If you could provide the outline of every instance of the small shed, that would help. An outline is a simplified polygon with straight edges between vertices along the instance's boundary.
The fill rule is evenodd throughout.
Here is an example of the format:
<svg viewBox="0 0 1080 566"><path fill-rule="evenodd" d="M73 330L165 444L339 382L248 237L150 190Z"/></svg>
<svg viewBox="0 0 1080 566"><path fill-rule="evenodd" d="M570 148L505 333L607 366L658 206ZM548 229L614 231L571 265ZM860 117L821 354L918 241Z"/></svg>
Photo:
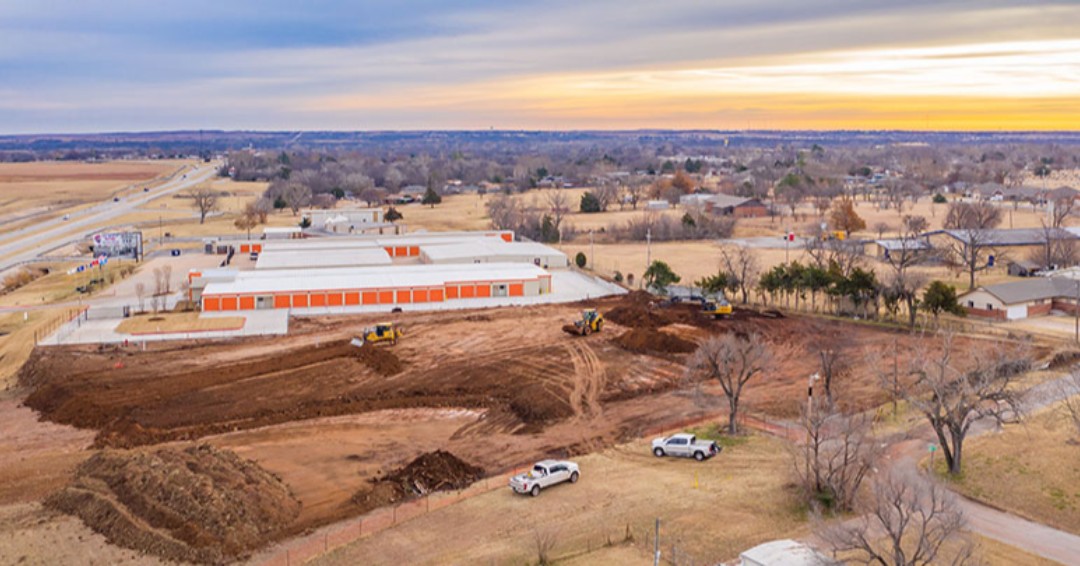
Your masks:
<svg viewBox="0 0 1080 566"><path fill-rule="evenodd" d="M670 209L670 203L665 200L648 200L644 209L648 210L657 211L666 210Z"/></svg>

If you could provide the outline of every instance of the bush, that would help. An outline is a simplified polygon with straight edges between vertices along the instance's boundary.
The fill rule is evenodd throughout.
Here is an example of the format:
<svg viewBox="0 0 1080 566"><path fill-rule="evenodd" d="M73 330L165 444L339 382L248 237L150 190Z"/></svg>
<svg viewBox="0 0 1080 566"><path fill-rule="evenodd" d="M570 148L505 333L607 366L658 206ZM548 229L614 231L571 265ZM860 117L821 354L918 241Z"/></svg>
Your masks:
<svg viewBox="0 0 1080 566"><path fill-rule="evenodd" d="M620 271L615 270L613 274L613 280L617 283L622 283L624 278Z"/></svg>
<svg viewBox="0 0 1080 566"><path fill-rule="evenodd" d="M587 263L586 255L582 252L578 252L575 257L575 263L578 268L584 268Z"/></svg>
<svg viewBox="0 0 1080 566"><path fill-rule="evenodd" d="M580 203L580 211L583 213L597 213L601 211L601 205L599 200L592 192L587 192L582 195Z"/></svg>

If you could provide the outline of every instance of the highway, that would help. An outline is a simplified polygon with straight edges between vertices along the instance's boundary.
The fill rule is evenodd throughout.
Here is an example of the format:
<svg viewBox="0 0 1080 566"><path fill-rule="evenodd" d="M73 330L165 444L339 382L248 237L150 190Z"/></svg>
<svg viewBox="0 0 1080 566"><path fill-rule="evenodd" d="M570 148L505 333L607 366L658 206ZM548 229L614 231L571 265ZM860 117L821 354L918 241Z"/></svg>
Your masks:
<svg viewBox="0 0 1080 566"><path fill-rule="evenodd" d="M140 207L156 199L170 196L178 192L191 188L215 176L219 163L205 163L184 173L147 192L124 198L117 202L110 200L81 211L71 213L67 220L56 218L11 232L0 235L0 273L57 248L81 241L98 230L102 224L135 211Z"/></svg>

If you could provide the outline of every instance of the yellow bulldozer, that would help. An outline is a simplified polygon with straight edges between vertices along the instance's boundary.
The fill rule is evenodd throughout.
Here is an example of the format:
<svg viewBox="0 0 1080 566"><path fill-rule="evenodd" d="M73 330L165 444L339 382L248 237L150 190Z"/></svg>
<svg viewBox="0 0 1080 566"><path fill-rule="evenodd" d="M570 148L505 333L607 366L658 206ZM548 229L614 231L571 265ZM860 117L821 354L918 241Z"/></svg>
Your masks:
<svg viewBox="0 0 1080 566"><path fill-rule="evenodd" d="M709 299L702 303L702 312L704 315L711 316L716 319L728 317L733 313L733 306L724 298L718 299Z"/></svg>
<svg viewBox="0 0 1080 566"><path fill-rule="evenodd" d="M600 332L604 324L604 316L595 309L583 309L581 319L576 321L572 324L563 325L563 330L570 334L580 336L585 336L595 332Z"/></svg>
<svg viewBox="0 0 1080 566"><path fill-rule="evenodd" d="M351 344L355 346L361 347L368 343L388 342L392 345L396 345L398 339L403 336L403 332L399 327L395 327L394 323L390 322L379 323L372 327L365 328L360 336L353 337Z"/></svg>

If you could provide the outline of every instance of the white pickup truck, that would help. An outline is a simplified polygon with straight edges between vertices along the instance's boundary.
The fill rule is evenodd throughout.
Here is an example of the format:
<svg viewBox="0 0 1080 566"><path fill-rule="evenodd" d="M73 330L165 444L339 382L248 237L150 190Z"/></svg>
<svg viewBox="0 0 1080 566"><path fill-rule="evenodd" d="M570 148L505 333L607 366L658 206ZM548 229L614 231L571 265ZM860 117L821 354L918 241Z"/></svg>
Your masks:
<svg viewBox="0 0 1080 566"><path fill-rule="evenodd" d="M513 491L520 494L529 494L533 496L538 496L541 490L566 481L576 483L580 476L578 464L567 461L545 460L536 463L529 472L517 475L511 478L509 484Z"/></svg>
<svg viewBox="0 0 1080 566"><path fill-rule="evenodd" d="M722 448L712 441L698 441L695 435L687 433L680 433L667 437L657 438L652 441L652 452L657 457L669 456L694 457L698 462L719 454Z"/></svg>

